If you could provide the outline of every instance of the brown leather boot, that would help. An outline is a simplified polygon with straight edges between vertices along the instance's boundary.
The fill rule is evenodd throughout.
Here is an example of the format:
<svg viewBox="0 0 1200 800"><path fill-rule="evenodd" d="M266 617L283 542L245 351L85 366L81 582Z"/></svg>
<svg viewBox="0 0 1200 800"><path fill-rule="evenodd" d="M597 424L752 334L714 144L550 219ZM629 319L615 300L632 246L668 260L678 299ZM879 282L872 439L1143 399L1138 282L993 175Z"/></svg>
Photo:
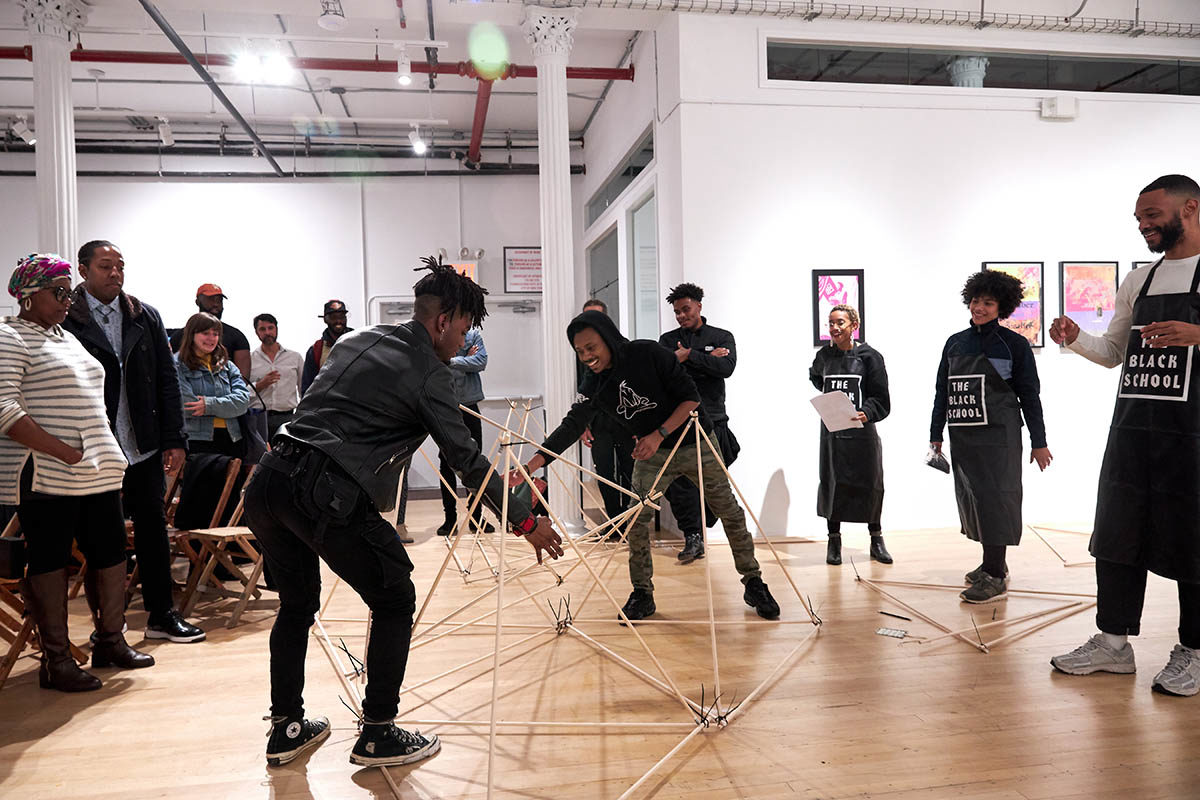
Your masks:
<svg viewBox="0 0 1200 800"><path fill-rule="evenodd" d="M65 568L55 571L26 577L22 583L22 592L27 612L35 621L42 650L42 659L39 674L39 685L44 688L70 692L92 691L101 688L101 680L80 668L71 654L67 620L67 577Z"/></svg>
<svg viewBox="0 0 1200 800"><path fill-rule="evenodd" d="M97 634L92 653L92 668L113 666L124 669L135 669L153 666L155 662L152 656L138 652L128 645L123 634L125 623L125 597L126 567L123 561L113 566L97 570L90 567L84 582L94 581L93 589L99 602L100 609L96 619Z"/></svg>

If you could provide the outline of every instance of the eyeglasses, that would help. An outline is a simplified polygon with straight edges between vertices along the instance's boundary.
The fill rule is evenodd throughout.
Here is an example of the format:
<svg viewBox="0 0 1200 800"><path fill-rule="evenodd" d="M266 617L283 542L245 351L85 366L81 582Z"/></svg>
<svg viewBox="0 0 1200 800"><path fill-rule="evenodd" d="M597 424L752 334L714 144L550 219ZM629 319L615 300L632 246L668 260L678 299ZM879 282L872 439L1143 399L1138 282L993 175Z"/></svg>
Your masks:
<svg viewBox="0 0 1200 800"><path fill-rule="evenodd" d="M69 303L71 299L71 291L69 288L59 285L51 288L55 300L60 303Z"/></svg>

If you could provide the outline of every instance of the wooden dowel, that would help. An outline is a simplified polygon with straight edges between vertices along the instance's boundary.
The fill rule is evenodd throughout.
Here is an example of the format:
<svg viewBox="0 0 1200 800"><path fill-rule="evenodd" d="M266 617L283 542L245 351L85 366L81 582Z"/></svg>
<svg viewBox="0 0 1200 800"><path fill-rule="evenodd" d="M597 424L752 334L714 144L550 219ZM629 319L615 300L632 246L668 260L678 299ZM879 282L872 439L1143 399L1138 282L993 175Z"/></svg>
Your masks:
<svg viewBox="0 0 1200 800"><path fill-rule="evenodd" d="M717 449L707 434L701 428L700 432L734 491L737 495L746 514L750 516L760 534L762 540L766 542L774 557L777 565L783 573L804 608L808 614L813 624L818 624L818 618L801 592L793 579L789 570L785 567L779 554L770 538L766 533L753 510L746 500L744 495L725 465Z"/></svg>
<svg viewBox="0 0 1200 800"><path fill-rule="evenodd" d="M336 651L322 622L319 618L314 621L320 632L318 638L327 656L334 667L343 686L361 708L362 697L356 686L350 682L346 676L347 671Z"/></svg>
<svg viewBox="0 0 1200 800"><path fill-rule="evenodd" d="M914 607L890 594L876 585L873 581L857 576L856 580L866 585L883 596L914 614L924 621L945 633L953 633L948 627L929 617ZM972 640L958 633L955 637L985 653L989 652L985 645L978 641Z"/></svg>
<svg viewBox="0 0 1200 800"><path fill-rule="evenodd" d="M922 640L921 644L929 644L955 636L968 634L974 631L981 631L996 626L1008 624L1015 624L1055 613L1081 604L1083 601L1072 601L1060 606L1056 606L1014 618L999 619L937 636Z"/></svg>
<svg viewBox="0 0 1200 800"><path fill-rule="evenodd" d="M1087 536L1092 536L1092 531L1085 531L1062 529L1043 526L1030 526L1045 531L1060 533Z"/></svg>
<svg viewBox="0 0 1200 800"><path fill-rule="evenodd" d="M1042 622L1029 628L1006 635L987 643L988 647L990 648L1015 638L1030 634L1047 626L1066 619L1069 617L1095 606L1096 602L1092 602L1084 603L1077 608L1068 610L1060 616Z"/></svg>
<svg viewBox="0 0 1200 800"><path fill-rule="evenodd" d="M668 728L696 728L695 722L658 722L588 721L571 722L555 721L520 721L498 720L495 726L508 728L523 727L566 728L618 728L641 729ZM403 718L405 725L436 726L460 726L481 727L490 725L489 720L415 719Z"/></svg>
<svg viewBox="0 0 1200 800"><path fill-rule="evenodd" d="M705 579L712 663L714 679L714 703L718 706L715 710L719 715L723 711L719 706L721 695L721 687L717 643L715 612L712 587L712 558L705 558ZM701 428L696 411L692 411L690 416L694 434L698 491L699 489L699 511L702 517L705 512L705 486L703 460L703 453L701 445ZM700 533L702 540L707 539L706 530L702 525Z"/></svg>
<svg viewBox="0 0 1200 800"><path fill-rule="evenodd" d="M1030 525L1025 526L1034 533L1054 554L1059 560L1065 564L1066 560L1057 549L1052 546L1041 534L1038 529Z"/></svg>
<svg viewBox="0 0 1200 800"><path fill-rule="evenodd" d="M676 695L668 685L639 667L571 624L568 628L569 632L581 638L586 643L612 659L673 699ZM697 712L704 712L699 704L689 698L685 698L689 706Z"/></svg>
<svg viewBox="0 0 1200 800"><path fill-rule="evenodd" d="M763 691L771 685L775 677L785 666L789 664L798 652L807 644L809 640L820 632L822 626L813 626L788 654L784 657L759 685L746 696L739 705L726 716L725 725L731 724L740 714L744 713Z"/></svg>
<svg viewBox="0 0 1200 800"><path fill-rule="evenodd" d="M399 694L403 695L488 659L494 657L494 653L490 652L412 685L402 687ZM539 631L503 647L502 652L519 646L537 637L548 633L557 635L555 630L542 625Z"/></svg>
<svg viewBox="0 0 1200 800"><path fill-rule="evenodd" d="M503 617L502 613L504 609L505 569L500 569L498 576L496 613L490 708L490 720L488 744L487 789L487 800L493 798L495 771L494 767L495 751L495 740L497 729L497 709ZM500 563L504 564L505 546L507 538L503 533L507 529L510 492L505 491L502 502L500 520L501 525L500 550ZM505 464L504 475L508 475L512 468L512 450L505 447ZM506 435L501 446L509 444L511 440Z"/></svg>
<svg viewBox="0 0 1200 800"><path fill-rule="evenodd" d="M873 579L874 583L881 585L904 586L923 588L931 588L945 590L963 591L964 586L880 579ZM1009 588L1007 593L1041 596L1045 595L1050 596L1096 598L1096 594L1084 593L1063 592L1040 590L1017 589Z"/></svg>
<svg viewBox="0 0 1200 800"><path fill-rule="evenodd" d="M711 624L731 626L760 625L803 625L809 626L813 624L808 620L766 620L762 619L726 620L666 620L644 619L637 621L637 625L669 625L706 626ZM573 621L582 624L619 624L623 621L616 617L612 618L577 618Z"/></svg>
<svg viewBox="0 0 1200 800"><path fill-rule="evenodd" d="M628 800L647 780L686 746L698 734L705 730L705 726L698 725L677 745L657 762L639 779L620 796L617 800Z"/></svg>

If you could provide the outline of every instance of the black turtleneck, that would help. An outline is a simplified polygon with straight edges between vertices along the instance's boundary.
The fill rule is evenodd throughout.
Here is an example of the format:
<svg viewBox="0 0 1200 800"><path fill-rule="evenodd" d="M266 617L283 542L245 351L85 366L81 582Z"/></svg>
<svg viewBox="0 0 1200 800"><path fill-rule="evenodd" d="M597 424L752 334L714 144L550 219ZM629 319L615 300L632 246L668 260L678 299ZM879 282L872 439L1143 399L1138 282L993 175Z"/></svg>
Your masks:
<svg viewBox="0 0 1200 800"><path fill-rule="evenodd" d="M1042 448L1047 446L1046 434L1040 397L1040 382L1032 349L1025 337L1000 325L997 319L982 326L970 325L967 329L949 337L943 349L938 370L930 434L930 442L942 442L947 408L948 354L952 346L959 355L984 354L1013 390L1019 399L1025 421L1029 429L1032 448Z"/></svg>

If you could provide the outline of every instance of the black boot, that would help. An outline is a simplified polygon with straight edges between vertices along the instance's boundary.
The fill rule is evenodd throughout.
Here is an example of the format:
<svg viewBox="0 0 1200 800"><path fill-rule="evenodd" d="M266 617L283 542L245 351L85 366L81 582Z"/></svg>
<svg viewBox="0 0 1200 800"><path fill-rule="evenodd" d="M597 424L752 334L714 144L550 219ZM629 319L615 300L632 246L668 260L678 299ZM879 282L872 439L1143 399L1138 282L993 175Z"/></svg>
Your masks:
<svg viewBox="0 0 1200 800"><path fill-rule="evenodd" d="M81 669L72 656L67 625L67 578L65 568L51 572L27 577L23 580L22 593L27 613L35 620L42 651L42 660L39 672L39 685L44 688L70 692L98 690L102 685L99 679Z"/></svg>
<svg viewBox="0 0 1200 800"><path fill-rule="evenodd" d="M826 563L830 565L842 565L841 548L841 534L829 534L828 537Z"/></svg>
<svg viewBox="0 0 1200 800"><path fill-rule="evenodd" d="M123 563L97 570L90 567L84 582L94 581L94 590L100 606L99 612L95 617L97 635L92 654L92 667L96 668L112 666L124 669L137 669L153 666L155 662L152 656L138 652L129 646L125 640L123 630L125 626L125 568Z"/></svg>
<svg viewBox="0 0 1200 800"><path fill-rule="evenodd" d="M685 542L684 547L677 555L680 564L688 564L705 556L704 538L702 533L687 533L685 536Z"/></svg>
<svg viewBox="0 0 1200 800"><path fill-rule="evenodd" d="M456 517L447 517L444 521L442 525L438 528L436 532L438 536L448 536L452 535L457 525L457 521Z"/></svg>
<svg viewBox="0 0 1200 800"><path fill-rule="evenodd" d="M884 564L893 564L893 559L887 550L881 534L871 534L870 555L871 559Z"/></svg>
<svg viewBox="0 0 1200 800"><path fill-rule="evenodd" d="M745 582L744 602L755 609L758 615L764 619L773 620L778 618L780 614L780 609L777 603L769 591L768 587L760 577L751 577Z"/></svg>
<svg viewBox="0 0 1200 800"><path fill-rule="evenodd" d="M622 610L625 617L632 621L641 620L654 614L656 610L652 591L640 588L634 588Z"/></svg>

